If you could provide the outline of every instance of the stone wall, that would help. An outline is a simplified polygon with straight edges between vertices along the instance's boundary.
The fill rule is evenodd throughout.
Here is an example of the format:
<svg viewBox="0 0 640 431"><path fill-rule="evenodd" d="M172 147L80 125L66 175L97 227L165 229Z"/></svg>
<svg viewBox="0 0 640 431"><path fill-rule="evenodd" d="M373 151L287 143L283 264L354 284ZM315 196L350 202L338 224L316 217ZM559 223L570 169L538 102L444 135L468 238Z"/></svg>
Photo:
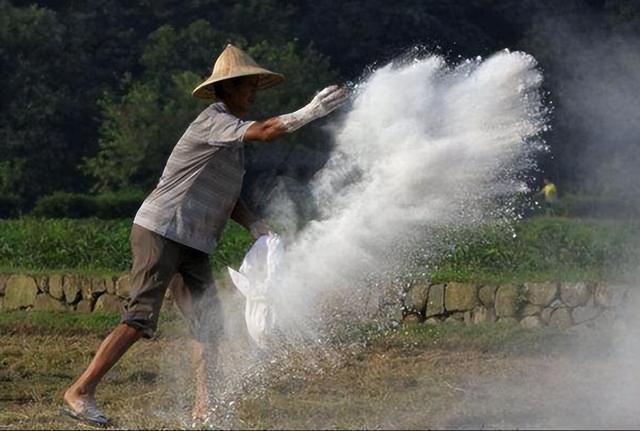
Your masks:
<svg viewBox="0 0 640 431"><path fill-rule="evenodd" d="M484 285L469 283L450 283L434 284L416 281L407 290L403 303L405 321L418 321L427 324L437 324L444 321L469 324L488 323L499 321L519 322L522 326L529 328L545 326L567 327L580 324L593 325L611 324L622 314L622 306L639 291L632 286L585 282L567 283L554 282L494 285Z"/></svg>
<svg viewBox="0 0 640 431"><path fill-rule="evenodd" d="M96 312L115 313L121 312L123 308L123 302L129 293L128 275L117 277L93 277L70 274L64 275L40 275L36 276L23 274L0 274L0 310L7 311L26 309L56 311L76 311L84 313Z"/></svg>
<svg viewBox="0 0 640 431"><path fill-rule="evenodd" d="M87 276L75 274L36 275L26 274L0 274L0 311L29 310L60 311L64 312L71 311L83 313L114 313L119 314L123 311L126 300L130 294L129 275L125 274L118 276ZM163 305L163 311L171 310L173 306L173 301L170 288L168 288ZM179 275L171 283L177 283L181 282Z"/></svg>
<svg viewBox="0 0 640 431"><path fill-rule="evenodd" d="M621 305L628 302L632 295L640 292L631 286L602 283L558 283L554 282L494 285L483 285L471 283L452 283L433 284L414 280L407 290L402 305L404 321L416 321L428 324L437 324L443 321L470 324L509 321L530 328L548 325L564 327L580 324L595 324L612 323L621 313ZM114 277L92 277L72 274L52 275L0 274L0 310L9 311L23 309L32 310L120 313L129 294L129 275ZM171 306L170 288L168 290L164 308Z"/></svg>

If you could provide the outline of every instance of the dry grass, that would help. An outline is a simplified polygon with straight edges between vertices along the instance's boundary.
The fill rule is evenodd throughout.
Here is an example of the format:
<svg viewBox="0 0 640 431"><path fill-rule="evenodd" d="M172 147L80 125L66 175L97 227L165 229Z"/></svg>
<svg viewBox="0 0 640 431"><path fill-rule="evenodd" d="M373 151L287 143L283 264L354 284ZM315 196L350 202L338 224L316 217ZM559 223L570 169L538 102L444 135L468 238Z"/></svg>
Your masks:
<svg viewBox="0 0 640 431"><path fill-rule="evenodd" d="M427 329L423 326L409 327L383 335L367 334L363 342L345 347L334 346L334 360L322 360L313 367L305 366L305 355L298 356L268 379L239 398L232 419L218 426L255 429L432 428L522 427L550 425L534 413L536 409L549 408L549 390L567 395L566 379L544 379L551 366L556 374L575 358L576 350L568 348L567 336L562 333L527 331L512 327L496 325L471 328L449 326ZM61 334L23 324L19 331L4 331L0 337L0 429L62 429L86 427L59 416L58 411L63 390L87 364L104 335L104 328L92 333L85 329L76 334L70 327ZM188 415L192 398L189 367L183 329L178 322L154 340L137 343L106 378L98 394L100 405L112 416L115 428L146 429L187 428L191 426ZM601 357L581 355L584 367L601 372L607 368Z"/></svg>

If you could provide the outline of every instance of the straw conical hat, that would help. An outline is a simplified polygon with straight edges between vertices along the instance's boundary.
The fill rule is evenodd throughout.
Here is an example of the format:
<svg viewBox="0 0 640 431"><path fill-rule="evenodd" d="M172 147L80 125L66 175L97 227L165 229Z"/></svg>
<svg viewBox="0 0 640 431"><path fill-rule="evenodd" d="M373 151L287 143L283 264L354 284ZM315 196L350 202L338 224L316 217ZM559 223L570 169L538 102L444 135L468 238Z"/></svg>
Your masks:
<svg viewBox="0 0 640 431"><path fill-rule="evenodd" d="M261 67L245 52L229 43L215 62L211 76L195 88L192 93L196 97L207 99L216 99L215 92L213 86L215 82L238 77L256 75L260 78L257 89L264 89L281 83L284 79L283 75L275 73Z"/></svg>

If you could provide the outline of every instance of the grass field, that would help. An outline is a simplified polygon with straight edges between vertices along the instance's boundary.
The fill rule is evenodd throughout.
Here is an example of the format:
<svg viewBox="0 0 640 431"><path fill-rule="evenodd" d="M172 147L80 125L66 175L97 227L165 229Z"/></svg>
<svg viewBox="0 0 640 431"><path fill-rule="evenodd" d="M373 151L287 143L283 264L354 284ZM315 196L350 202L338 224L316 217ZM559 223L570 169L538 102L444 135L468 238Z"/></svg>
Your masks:
<svg viewBox="0 0 640 431"><path fill-rule="evenodd" d="M379 334L366 329L346 342L329 346L331 354L319 355L311 349L312 362L303 353L264 371L264 379L242 392L211 427L264 429L371 428L435 428L634 427L640 425L637 409L623 403L613 407L613 415L602 409L612 398L603 382L616 384L621 364L610 359L617 339L610 334L523 330L519 326L497 325L487 326L407 326ZM57 415L63 390L87 364L102 338L117 320L116 316L69 317L47 313L3 313L0 320L0 429L49 429L88 428ZM161 331L156 339L137 343L107 376L98 394L99 403L112 418L114 428L190 428L189 412L192 394L184 328L180 319L168 318L161 323Z"/></svg>
<svg viewBox="0 0 640 431"><path fill-rule="evenodd" d="M432 245L439 256L428 261L416 258L413 266L407 266L405 275L411 277L428 272L433 281L471 281L493 283L548 281L579 281L589 280L626 281L630 268L635 271L640 254L640 224L635 220L597 220L554 217L535 217L510 225L501 223L466 229L449 229L437 234L442 237ZM130 269L131 256L128 238L132 220L66 219L46 219L24 218L15 220L0 220L0 272L57 273L74 273L104 275L122 274ZM218 248L212 257L213 269L219 276L226 267L239 265L252 240L248 232L235 223L229 223Z"/></svg>

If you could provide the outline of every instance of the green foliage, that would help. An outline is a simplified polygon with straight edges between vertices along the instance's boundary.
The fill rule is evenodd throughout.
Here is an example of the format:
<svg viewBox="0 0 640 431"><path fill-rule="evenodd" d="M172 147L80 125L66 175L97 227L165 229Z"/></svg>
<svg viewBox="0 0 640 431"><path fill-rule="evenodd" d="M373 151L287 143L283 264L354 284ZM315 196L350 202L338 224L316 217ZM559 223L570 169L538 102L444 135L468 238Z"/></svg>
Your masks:
<svg viewBox="0 0 640 431"><path fill-rule="evenodd" d="M12 158L14 159L4 160L0 162L0 196L17 198L24 190L23 185L24 167L26 163L26 159L22 158Z"/></svg>
<svg viewBox="0 0 640 431"><path fill-rule="evenodd" d="M131 263L131 254L129 240L131 225L131 219L110 220L88 219L53 219L24 218L15 220L0 220L0 267L5 271L75 271L91 273L120 273L129 271ZM227 265L238 265L252 241L251 237L247 231L235 223L229 222L223 234L221 243L212 258L214 270L219 271Z"/></svg>
<svg viewBox="0 0 640 431"><path fill-rule="evenodd" d="M122 190L118 192L107 192L95 196L83 194L59 192L40 198L36 203L31 215L38 217L55 218L81 218L96 217L102 219L132 218L146 196L143 192L135 190Z"/></svg>
<svg viewBox="0 0 640 431"><path fill-rule="evenodd" d="M19 213L20 204L20 200L18 197L10 195L0 195L0 219L7 218L16 217Z"/></svg>
<svg viewBox="0 0 640 431"><path fill-rule="evenodd" d="M133 218L146 196L143 191L132 189L126 189L116 192L107 192L99 194L94 197L97 207L98 212L94 216L103 219Z"/></svg>
<svg viewBox="0 0 640 431"><path fill-rule="evenodd" d="M552 213L557 216L570 217L584 217L616 219L637 219L640 215L640 204L634 196L627 190L627 196L620 193L615 193L597 195L577 194L563 194L560 199L555 202L543 205L543 209Z"/></svg>
<svg viewBox="0 0 640 431"><path fill-rule="evenodd" d="M4 85L0 97L0 183L0 196L15 195L22 210L29 209L38 198L56 191L85 192L92 185L86 170L78 169L85 159L109 159L98 155L99 130L109 128L114 119L104 117L103 112L108 112L99 101L110 98L118 100L131 89L118 86L125 75L131 76L127 82L152 83L154 94L159 86L154 73L167 77L160 91L164 115L154 116L155 124L163 124L168 140L179 137L193 114L174 116L167 104L176 74L188 71L204 72L210 68L213 55L227 42L229 31L247 30L249 37L233 36L238 41L286 40L290 26L287 21L296 8L280 1L245 0L229 5L219 0L202 0L180 4L167 0L148 2L123 2L115 0L76 2L36 2L42 6L29 6L30 2L0 0L0 78ZM126 159L99 170L97 190L118 189L128 172L119 172L109 177L108 169L123 170ZM155 51L145 49L149 36L166 23L191 30L180 34L175 43L170 42L171 51L163 50L162 31L148 42L156 47ZM138 171L134 183L148 185L157 180L159 173L157 167L150 175L147 170ZM188 85L175 84L180 88L179 95L187 99L192 85L199 80L194 75ZM166 158L167 150L155 153L144 140L146 154L158 159ZM106 151L116 158L123 153L117 147ZM136 89L139 98L149 93L148 88ZM210 34L213 30L209 22L215 23L215 37ZM136 125L145 126L143 120Z"/></svg>
<svg viewBox="0 0 640 431"><path fill-rule="evenodd" d="M176 30L172 25L163 25L148 36L140 62L144 69L144 78L164 82L169 82L174 74L186 71L211 71L216 52L220 51L230 42L237 44L246 44L245 38L237 34L225 32L213 27L207 20L200 19L180 30Z"/></svg>
<svg viewBox="0 0 640 431"><path fill-rule="evenodd" d="M329 58L321 54L311 44L302 50L295 41L276 45L264 41L246 48L248 53L260 64L285 76L285 82L279 85L258 94L258 101L254 115L262 118L296 110L308 102L316 92L328 85L339 82L339 76L337 72L331 69Z"/></svg>
<svg viewBox="0 0 640 431"><path fill-rule="evenodd" d="M449 239L452 250L441 259L434 274L434 278L453 280L484 279L493 275L499 275L503 278L513 277L517 279L528 277L537 280L541 276L556 279L622 277L626 271L635 270L634 264L640 259L640 231L637 222L593 221L546 217L542 217L515 224L511 227L500 225L490 225L480 229L451 232Z"/></svg>
<svg viewBox="0 0 640 431"><path fill-rule="evenodd" d="M0 133L2 137L0 144L0 195L8 194L29 199L52 187L60 186L64 179L50 176L51 171L59 169L74 170L73 150L67 158L56 156L71 149L65 139L65 131L59 127L59 123L64 121L64 115L54 119L55 113L64 111L72 99L68 79L68 67L58 54L64 50L64 29L53 12L35 7L15 8L3 0L0 4L0 48L0 79L4 88L0 95Z"/></svg>
<svg viewBox="0 0 640 431"><path fill-rule="evenodd" d="M17 220L5 220L0 222L0 267L33 270L53 269L57 270L78 269L92 269L116 272L122 272L129 269L131 262L128 238L131 224L130 220L103 221L95 219L80 219L82 220L22 218Z"/></svg>
<svg viewBox="0 0 640 431"><path fill-rule="evenodd" d="M84 218L92 216L97 213L97 205L95 201L92 197L87 195L61 192L56 193L40 198L36 203L32 213L36 217L60 218L64 217L75 218Z"/></svg>
<svg viewBox="0 0 640 431"><path fill-rule="evenodd" d="M278 0L241 0L231 3L220 0L131 2L108 0L76 2L37 2L0 0L0 78L3 83L0 104L0 196L14 196L23 213L40 197L59 191L116 190L134 184L146 190L152 187L173 144L202 105L189 96L192 87L210 72L213 60L228 41L244 47L260 62L286 75L286 84L263 93L256 116L267 116L297 108L322 86L337 81L337 75L355 80L371 66L382 64L418 44L453 59L488 54L504 47L524 49L539 59L552 95L561 97L576 70L555 64L553 58L565 60L574 46L563 42L559 51L552 42L559 31L547 31L541 23L549 10L563 21L588 19L599 31L584 28L579 37L587 41L606 35L637 38L640 11L637 0L555 2L551 0L502 1L482 0L422 0L329 2ZM561 182L575 179L579 165L574 160L584 146L584 128L578 119L562 115L563 105L559 100L554 131L548 136ZM323 160L295 167L287 154L322 143L318 133L302 130L295 139L270 145L277 157L267 158L260 148L247 160L270 161L272 170L287 169L310 175ZM621 155L605 154L598 170L616 173ZM626 168L635 162L622 156Z"/></svg>
<svg viewBox="0 0 640 431"><path fill-rule="evenodd" d="M216 56L229 41L247 49L259 63L287 75L287 85L281 85L260 95L260 110L253 113L258 117L265 117L298 108L322 86L338 78L330 69L328 59L310 47L301 50L295 43L273 44L265 41L249 46L242 36L219 31L203 20L199 20L178 31L170 25L164 25L150 35L141 57L144 72L138 80L128 75L123 81L124 95L120 98L108 93L101 100L104 119L100 132L100 151L85 161L84 171L96 179L96 189L103 191L135 186L149 190L156 182L171 150L188 125L207 104L191 96L191 91L203 79L192 71L201 71L208 75Z"/></svg>
<svg viewBox="0 0 640 431"><path fill-rule="evenodd" d="M572 281L588 279L620 278L630 268L635 270L640 256L640 230L637 222L586 221L557 218L535 218L516 224L511 230L502 226L493 225L474 230L450 232L448 239L452 245L450 253L444 255L430 275L435 279L446 281L485 280L507 280L511 278L521 281L538 281L552 279ZM115 273L129 271L131 260L128 238L131 224L130 220L67 219L51 220L25 218L0 221L0 267L6 270L71 270ZM214 270L219 271L228 265L238 265L252 241L248 231L231 221L226 228L219 246L212 258Z"/></svg>
<svg viewBox="0 0 640 431"><path fill-rule="evenodd" d="M165 87L155 82L134 82L127 94L118 102L108 96L101 103L104 110L105 120L101 128L100 150L95 157L87 159L84 165L84 171L95 177L97 181L94 188L101 191L108 191L136 186L148 190L156 183L171 150L188 124L202 108L202 103L190 96L190 90L198 83L198 77L189 71L173 75L167 90L170 97L162 97L159 89Z"/></svg>
<svg viewBox="0 0 640 431"><path fill-rule="evenodd" d="M145 73L136 80L130 75L125 76L121 84L125 94L120 98L108 92L100 101L104 119L100 131L100 149L96 155L85 160L82 170L96 179L94 189L102 191L117 190L123 188L138 187L148 191L155 185L171 150L188 125L206 105L201 101L191 96L191 90L202 80L192 70L205 70L210 67L212 56L211 47L224 46L230 35L216 31L205 21L199 19L181 31L176 31L171 25L165 25L150 34L141 56L141 62Z"/></svg>
<svg viewBox="0 0 640 431"><path fill-rule="evenodd" d="M219 272L227 266L239 266L246 252L253 242L253 239L248 231L235 222L230 221L225 228L221 241L212 257L214 271Z"/></svg>

